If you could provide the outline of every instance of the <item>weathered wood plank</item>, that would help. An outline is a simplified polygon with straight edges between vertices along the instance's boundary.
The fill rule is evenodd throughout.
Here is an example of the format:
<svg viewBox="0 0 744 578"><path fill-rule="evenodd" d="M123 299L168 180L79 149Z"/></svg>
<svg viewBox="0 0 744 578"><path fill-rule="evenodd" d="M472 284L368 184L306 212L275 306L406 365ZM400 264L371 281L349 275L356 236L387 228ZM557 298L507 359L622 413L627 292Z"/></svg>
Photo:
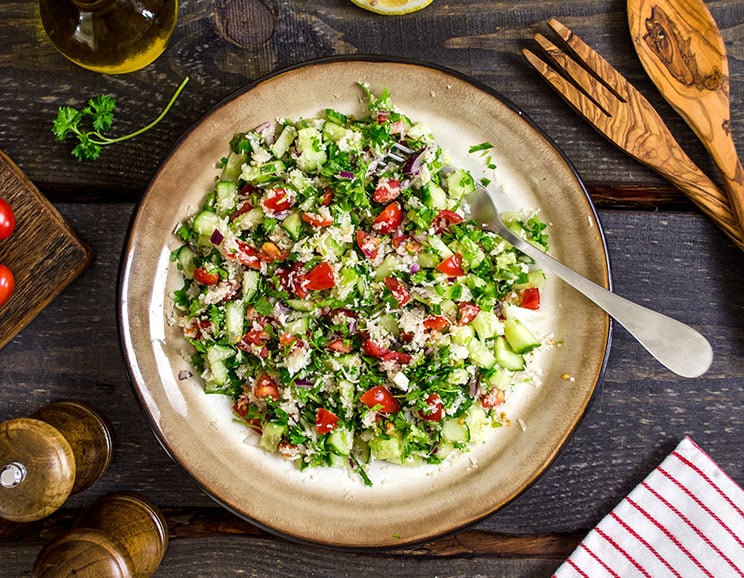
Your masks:
<svg viewBox="0 0 744 578"><path fill-rule="evenodd" d="M566 152L590 187L612 185L662 186L662 179L609 145L565 105L527 64L520 52L549 17L557 16L591 44L635 84L660 111L683 146L705 171L717 178L708 156L690 131L658 94L635 57L627 30L624 3L607 0L586 0L570 3L544 2L437 0L424 11L391 20L336 0L281 2L277 0L221 0L217 2L193 1L181 3L177 30L167 52L151 66L129 75L104 76L77 68L55 52L40 28L37 3L33 0L0 3L0 16L5 32L0 38L0 144L38 186L55 200L135 200L144 189L162 158L183 132L220 100L258 78L309 59L348 54L376 54L410 58L449 67L485 83L518 105ZM79 163L69 155L70 146L54 141L50 130L58 105L81 105L88 98L103 92L116 96L120 105L114 130L118 135L135 130L156 116L178 83L187 75L193 78L187 90L163 123L139 139L119 144L116 154L106 153L96 163ZM738 143L744 143L744 57L739 40L744 32L744 3L721 1L708 3L724 34L730 59L733 134ZM244 29L253 25L247 15L254 19L259 29L253 37ZM236 4L250 4L248 12L236 11ZM273 17L273 31L266 39L268 19Z"/></svg>

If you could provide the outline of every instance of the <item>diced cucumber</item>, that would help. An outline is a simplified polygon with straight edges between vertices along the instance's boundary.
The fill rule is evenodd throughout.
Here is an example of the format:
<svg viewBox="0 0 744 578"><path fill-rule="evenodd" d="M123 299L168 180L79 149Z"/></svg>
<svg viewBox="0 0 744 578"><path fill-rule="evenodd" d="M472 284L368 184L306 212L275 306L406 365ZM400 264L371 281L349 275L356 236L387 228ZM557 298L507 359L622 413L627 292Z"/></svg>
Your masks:
<svg viewBox="0 0 744 578"><path fill-rule="evenodd" d="M215 209L218 215L224 216L234 211L237 205L238 191L237 183L232 181L217 181L215 188L215 192L216 196L215 201Z"/></svg>
<svg viewBox="0 0 744 578"><path fill-rule="evenodd" d="M458 368L451 371L449 375L448 382L455 385L462 385L466 384L470 380L471 376L469 372L465 369L461 368Z"/></svg>
<svg viewBox="0 0 744 578"><path fill-rule="evenodd" d="M268 422L262 425L262 433L259 444L261 448L269 452L275 452L277 449L279 444L287 430L287 425L274 422Z"/></svg>
<svg viewBox="0 0 744 578"><path fill-rule="evenodd" d="M450 299L445 299L440 303L441 310L443 314L451 318L456 318L459 310L458 306L455 302Z"/></svg>
<svg viewBox="0 0 744 578"><path fill-rule="evenodd" d="M445 259L453 255L453 251L446 245L438 235L433 235L427 239L429 245L441 259Z"/></svg>
<svg viewBox="0 0 744 578"><path fill-rule="evenodd" d="M426 205L432 208L440 210L447 208L447 195L441 187L435 183L430 181L422 188L421 193L422 199Z"/></svg>
<svg viewBox="0 0 744 578"><path fill-rule="evenodd" d="M286 125L283 129L279 136L271 147L271 151L275 158L280 159L287 151L297 136L297 130L291 125Z"/></svg>
<svg viewBox="0 0 744 578"><path fill-rule="evenodd" d="M192 279L195 268L194 258L196 257L196 254L189 246L185 245L179 249L176 257L178 266L185 278Z"/></svg>
<svg viewBox="0 0 744 578"><path fill-rule="evenodd" d="M285 171L286 167L285 163L280 160L275 160L259 165L244 164L242 170L242 178L247 182L255 184L262 184L275 180Z"/></svg>
<svg viewBox="0 0 744 578"><path fill-rule="evenodd" d="M393 314L389 313L381 316L379 320L379 325L383 328L388 332L397 338L400 332L400 329L396 318Z"/></svg>
<svg viewBox="0 0 744 578"><path fill-rule="evenodd" d="M468 425L464 417L460 417L456 418L445 418L442 422L441 436L443 440L450 442L459 442L466 443L470 441L470 433Z"/></svg>
<svg viewBox="0 0 744 578"><path fill-rule="evenodd" d="M513 318L507 318L504 323L504 334L509 345L514 352L520 354L526 353L540 346L540 342L528 327L526 327L519 319Z"/></svg>
<svg viewBox="0 0 744 578"><path fill-rule="evenodd" d="M228 371L224 361L218 361L211 362L209 368L212 375L211 381L204 385L211 390L217 389L225 384L228 378Z"/></svg>
<svg viewBox="0 0 744 578"><path fill-rule="evenodd" d="M472 194L475 190L475 184L471 175L463 169L456 169L448 174L446 186L448 194L452 203L451 208L456 207L465 196Z"/></svg>
<svg viewBox="0 0 744 578"><path fill-rule="evenodd" d="M220 181L230 181L237 182L241 175L242 165L246 162L247 158L246 154L231 152L227 158L220 177Z"/></svg>
<svg viewBox="0 0 744 578"><path fill-rule="evenodd" d="M258 288L258 284L260 279L260 275L258 271L254 270L245 270L242 279L243 299L246 303L254 296Z"/></svg>
<svg viewBox="0 0 744 578"><path fill-rule="evenodd" d="M218 385L222 385L227 381L228 371L224 361L235 355L235 350L231 347L219 345L214 345L207 349L207 359L212 375L213 382Z"/></svg>
<svg viewBox="0 0 744 578"><path fill-rule="evenodd" d="M215 344L211 346L207 349L207 359L210 364L219 361L224 361L234 356L236 352L235 349L229 346Z"/></svg>
<svg viewBox="0 0 744 578"><path fill-rule="evenodd" d="M214 211L204 210L195 216L193 223L193 229L200 235L207 238L211 236L215 229L218 229L223 226L222 220Z"/></svg>
<svg viewBox="0 0 744 578"><path fill-rule="evenodd" d="M485 254L479 245L468 237L464 237L459 241L460 247L460 251L455 251L461 253L465 261L468 265L468 268L472 269L477 267L482 263L485 258Z"/></svg>
<svg viewBox="0 0 744 578"><path fill-rule="evenodd" d="M354 441L352 452L355 459L361 464L368 464L370 460L371 454L370 446L368 442L357 437Z"/></svg>
<svg viewBox="0 0 744 578"><path fill-rule="evenodd" d="M290 212L288 216L282 221L281 225L293 240L296 241L299 239L303 223L300 212L295 210Z"/></svg>
<svg viewBox="0 0 744 578"><path fill-rule="evenodd" d="M225 303L225 326L226 336L229 342L236 343L243 334L243 330L245 311L243 301L237 300L232 300Z"/></svg>
<svg viewBox="0 0 744 578"><path fill-rule="evenodd" d="M392 275L400 266L400 260L396 254L389 254L377 268L374 273L374 281L382 281L387 277Z"/></svg>
<svg viewBox="0 0 744 578"><path fill-rule="evenodd" d="M418 263L421 268L426 268L428 269L436 267L440 262L441 260L438 256L428 252L423 252L418 254L417 259Z"/></svg>
<svg viewBox="0 0 744 578"><path fill-rule="evenodd" d="M403 438L401 433L397 432L388 438L376 437L369 441L369 445L372 455L375 459L387 461L392 463L403 464Z"/></svg>
<svg viewBox="0 0 744 578"><path fill-rule="evenodd" d="M492 388L494 387L505 391L512 383L512 374L508 371L502 368L494 368L493 370L483 375L483 377L487 384Z"/></svg>
<svg viewBox="0 0 744 578"><path fill-rule="evenodd" d="M324 137L329 140L333 142L337 142L342 139L348 134L349 131L350 130L334 122L330 121L326 121L323 126L322 132Z"/></svg>
<svg viewBox="0 0 744 578"><path fill-rule="evenodd" d="M262 209L258 207L254 207L248 211L239 215L232 223L231 225L234 230L238 232L245 230L252 230L264 222L264 213Z"/></svg>
<svg viewBox="0 0 744 578"><path fill-rule="evenodd" d="M490 369L495 365L497 361L496 357L489 347L488 347L478 339L472 339L466 344L469 354L469 359L476 365L484 369Z"/></svg>
<svg viewBox="0 0 744 578"><path fill-rule="evenodd" d="M482 441L486 438L487 434L491 427L491 421L483 407L479 404L473 404L468 409L466 413L466 422L469 428L470 437L469 441L472 442Z"/></svg>
<svg viewBox="0 0 744 578"><path fill-rule="evenodd" d="M342 426L336 426L330 433L328 437L327 444L334 453L342 456L346 456L350 455L354 441L354 434L352 430Z"/></svg>
<svg viewBox="0 0 744 578"><path fill-rule="evenodd" d="M306 172L316 172L327 160L327 154L325 150L322 146L322 135L317 129L310 127L306 127L299 130L297 136L297 146L300 153L297 159L297 166L302 170Z"/></svg>
<svg viewBox="0 0 744 578"><path fill-rule="evenodd" d="M494 347L497 364L505 369L513 371L519 371L523 370L525 366L524 357L520 354L516 353L511 349L503 336L500 336L496 338Z"/></svg>
<svg viewBox="0 0 744 578"><path fill-rule="evenodd" d="M306 317L303 317L290 321L285 324L283 328L285 332L291 335L301 335L305 334L308 329L309 325L309 319Z"/></svg>
<svg viewBox="0 0 744 578"><path fill-rule="evenodd" d="M546 280L545 273L541 270L533 270L528 272L527 277L527 281L524 283L519 283L514 285L514 290L520 290L528 288L540 288L544 287Z"/></svg>
<svg viewBox="0 0 744 578"><path fill-rule="evenodd" d="M463 326L456 325L450 327L449 332L453 343L460 345L466 345L475 338L475 332L471 324Z"/></svg>
<svg viewBox="0 0 744 578"><path fill-rule="evenodd" d="M315 304L311 300L297 299L287 299L286 304L291 308L297 311L302 311L307 312L311 311L315 308Z"/></svg>
<svg viewBox="0 0 744 578"><path fill-rule="evenodd" d="M483 341L494 337L503 333L503 323L494 312L482 309L472 321L470 324L476 332L479 338Z"/></svg>

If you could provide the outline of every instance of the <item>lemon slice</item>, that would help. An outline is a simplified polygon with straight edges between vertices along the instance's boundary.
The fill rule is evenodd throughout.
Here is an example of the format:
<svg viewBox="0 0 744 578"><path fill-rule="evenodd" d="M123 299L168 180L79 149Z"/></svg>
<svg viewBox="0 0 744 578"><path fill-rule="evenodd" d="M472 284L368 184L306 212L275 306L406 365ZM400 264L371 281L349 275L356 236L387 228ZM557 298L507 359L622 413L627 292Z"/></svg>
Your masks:
<svg viewBox="0 0 744 578"><path fill-rule="evenodd" d="M372 12L385 15L401 15L411 13L422 9L429 5L434 0L351 0L355 5Z"/></svg>

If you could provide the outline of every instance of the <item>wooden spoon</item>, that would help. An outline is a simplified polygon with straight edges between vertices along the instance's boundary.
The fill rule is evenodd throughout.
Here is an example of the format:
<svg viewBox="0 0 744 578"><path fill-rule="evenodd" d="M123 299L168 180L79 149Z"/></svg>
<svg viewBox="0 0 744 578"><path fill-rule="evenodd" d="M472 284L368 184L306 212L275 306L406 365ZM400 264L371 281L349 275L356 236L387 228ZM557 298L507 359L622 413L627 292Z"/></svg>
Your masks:
<svg viewBox="0 0 744 578"><path fill-rule="evenodd" d="M694 131L710 153L721 172L724 187L740 230L744 232L744 172L736 151L731 132L729 93L729 70L725 46L718 27L702 0L628 0L627 4L630 33L637 53L646 71L661 93Z"/></svg>

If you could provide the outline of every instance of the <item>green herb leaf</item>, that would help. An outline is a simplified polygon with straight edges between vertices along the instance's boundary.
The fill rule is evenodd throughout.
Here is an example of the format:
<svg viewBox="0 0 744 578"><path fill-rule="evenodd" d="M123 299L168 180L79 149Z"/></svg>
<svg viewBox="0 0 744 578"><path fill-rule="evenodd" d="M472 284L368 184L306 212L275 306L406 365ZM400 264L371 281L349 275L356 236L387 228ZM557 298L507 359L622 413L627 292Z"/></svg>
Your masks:
<svg viewBox="0 0 744 578"><path fill-rule="evenodd" d="M59 107L57 116L53 123L52 130L56 140L63 142L71 135L79 141L70 153L79 160L95 160L99 158L102 151L102 147L129 139L139 135L152 128L163 119L187 84L190 78L186 77L179 86L162 112L154 121L139 130L123 136L112 138L102 134L112 128L116 106L116 100L108 95L100 95L90 99L85 107L80 111L68 106ZM85 121L92 130L86 130L80 126Z"/></svg>

